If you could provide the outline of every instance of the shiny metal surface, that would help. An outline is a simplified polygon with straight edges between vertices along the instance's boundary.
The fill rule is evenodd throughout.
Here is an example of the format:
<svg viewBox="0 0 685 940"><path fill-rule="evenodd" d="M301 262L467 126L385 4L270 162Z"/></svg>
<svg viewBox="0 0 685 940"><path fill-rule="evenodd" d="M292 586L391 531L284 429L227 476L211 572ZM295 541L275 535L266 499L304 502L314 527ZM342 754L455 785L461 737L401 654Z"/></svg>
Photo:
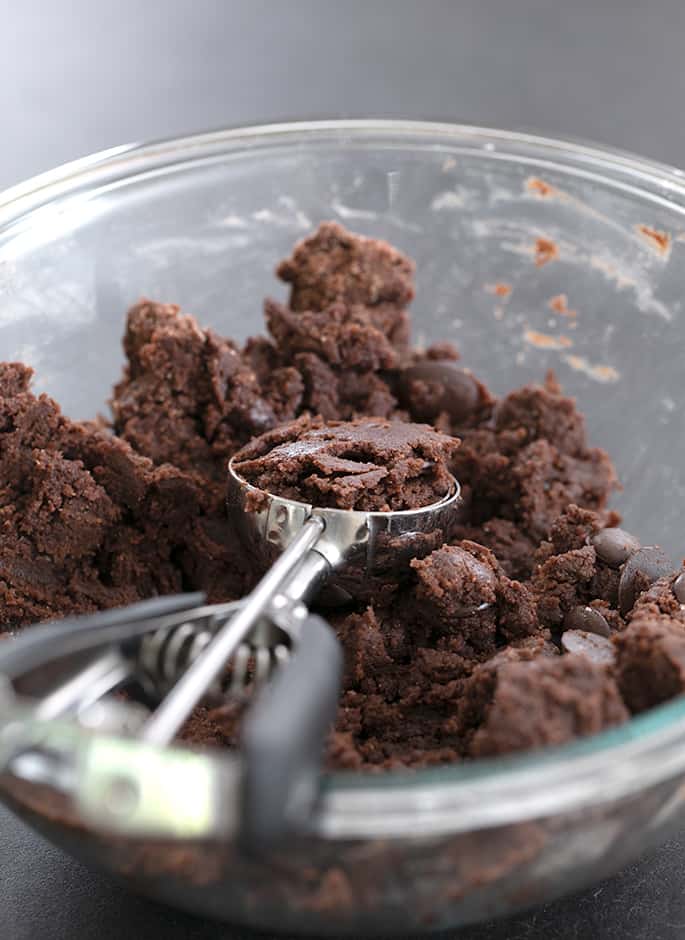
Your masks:
<svg viewBox="0 0 685 940"><path fill-rule="evenodd" d="M248 484L236 471L232 459L229 463L227 503L229 518L247 553L253 558L258 570L268 568L297 534L309 518L322 519L323 529L312 550L325 559L330 569L330 586L358 599L371 596L382 581L395 578L404 571L412 558L421 557L446 541L455 525L461 500L459 481L454 480L451 489L440 502L413 510L393 512L365 512L317 507L263 492ZM298 569L302 582L301 597L310 596L312 591Z"/></svg>
<svg viewBox="0 0 685 940"><path fill-rule="evenodd" d="M90 704L116 688L129 676L130 668L125 659L118 653L109 653L96 660L80 672L42 698L36 709L36 717L42 720L47 720L67 714L73 710L85 709Z"/></svg>

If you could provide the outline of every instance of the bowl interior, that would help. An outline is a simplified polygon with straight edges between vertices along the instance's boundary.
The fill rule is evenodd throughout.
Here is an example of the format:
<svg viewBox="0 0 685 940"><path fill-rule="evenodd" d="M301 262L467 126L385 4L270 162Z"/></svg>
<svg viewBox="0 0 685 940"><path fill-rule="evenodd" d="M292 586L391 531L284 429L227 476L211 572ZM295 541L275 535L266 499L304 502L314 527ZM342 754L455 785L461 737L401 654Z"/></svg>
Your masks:
<svg viewBox="0 0 685 940"><path fill-rule="evenodd" d="M387 238L417 261L414 341L449 339L461 346L463 361L499 394L553 370L587 416L591 439L614 457L624 488L614 503L643 542L658 541L679 561L685 520L685 447L678 391L685 345L679 276L685 244L685 185L679 171L580 145L469 127L388 122L337 122L230 131L142 147L124 148L71 165L0 196L0 355L35 367L37 388L55 396L73 417L87 418L107 409L106 398L122 367L121 337L126 307L142 295L179 304L205 324L240 340L262 329L261 299L286 294L271 273L277 261L322 220L335 219L360 233ZM679 699L603 735L539 754L404 775L337 775L327 781L319 830L320 868L342 865L365 876L363 860L377 849L394 898L402 881L429 897L475 849L498 860L516 832L509 823L565 813L551 822L544 854L523 872L535 891L508 895L496 878L482 911L503 910L554 892L608 870L608 860L622 858L612 840L625 830L633 853L682 806L682 793L644 800L647 790L682 775L685 700ZM240 866L212 897L193 884L168 883L167 898L189 907L235 915L231 891L242 877L250 892L257 876ZM464 835L444 864L430 840L448 832ZM458 900L445 923L476 917L479 901L466 898L463 911ZM411 843L404 868L389 838L399 836ZM279 904L257 922L285 925ZM139 881L154 895L163 891L154 873ZM57 826L51 837L68 845L65 827ZM392 910L404 929L409 922L401 906ZM377 838L359 854L355 838ZM387 910L382 908L375 923L387 930ZM205 758L207 770L217 774L220 760ZM604 828L594 807L607 803ZM36 822L45 826L50 814L39 809ZM98 861L120 870L115 856Z"/></svg>

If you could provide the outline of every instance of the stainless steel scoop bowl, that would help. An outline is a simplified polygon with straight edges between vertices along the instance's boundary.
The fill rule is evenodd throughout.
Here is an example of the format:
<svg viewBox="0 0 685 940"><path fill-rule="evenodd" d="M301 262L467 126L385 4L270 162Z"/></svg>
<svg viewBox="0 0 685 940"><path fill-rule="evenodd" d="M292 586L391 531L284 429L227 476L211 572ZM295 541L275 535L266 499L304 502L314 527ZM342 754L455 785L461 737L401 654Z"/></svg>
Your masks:
<svg viewBox="0 0 685 940"><path fill-rule="evenodd" d="M310 597L320 586L320 579L326 580L327 587L337 588L335 600L370 598L381 584L405 576L409 559L423 556L445 542L453 529L461 501L461 488L454 478L443 499L433 504L415 509L390 512L368 512L317 507L257 490L239 475L233 458L229 463L228 488L228 515L246 550L253 558L258 570L266 570L303 529L319 530L307 552L308 560L306 568L298 567L299 578L311 577L311 583L302 584L303 598Z"/></svg>

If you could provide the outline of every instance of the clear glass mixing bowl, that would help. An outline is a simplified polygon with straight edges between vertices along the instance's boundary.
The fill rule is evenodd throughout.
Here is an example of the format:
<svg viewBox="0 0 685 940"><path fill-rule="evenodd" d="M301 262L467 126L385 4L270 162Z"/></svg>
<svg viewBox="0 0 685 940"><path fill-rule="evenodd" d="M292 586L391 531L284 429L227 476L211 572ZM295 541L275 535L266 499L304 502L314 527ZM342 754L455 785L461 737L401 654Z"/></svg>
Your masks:
<svg viewBox="0 0 685 940"><path fill-rule="evenodd" d="M685 441L680 399L685 351L680 267L685 260L685 178L678 170L587 145L474 127L404 122L344 121L231 130L151 145L116 148L37 178L0 196L0 347L3 358L24 360L36 368L38 389L48 391L75 417L93 417L120 371L123 311L141 295L180 303L203 322L241 339L262 329L261 298L283 292L270 275L276 261L321 220L336 218L355 231L388 239L418 261L415 339L453 339L466 363L499 393L554 369L587 416L591 438L613 454L625 488L614 503L643 542L658 541L679 558L685 519ZM247 860L236 854L228 821L196 820L194 830L166 819L154 841L132 833L107 839L75 819L48 788L2 775L2 794L21 814L63 846L125 878L138 889L179 906L262 927L319 932L405 931L459 924L541 902L609 874L676 826L685 802L685 701L677 700L614 731L564 748L509 760L489 761L411 774L329 776L314 829L275 857ZM205 754L195 757L199 789L225 782L228 758ZM149 783L161 794L173 784L175 752L170 750L148 766ZM55 724L47 739L78 744L83 735ZM5 711L0 728L6 730L18 717ZM576 317L560 314L562 293Z"/></svg>

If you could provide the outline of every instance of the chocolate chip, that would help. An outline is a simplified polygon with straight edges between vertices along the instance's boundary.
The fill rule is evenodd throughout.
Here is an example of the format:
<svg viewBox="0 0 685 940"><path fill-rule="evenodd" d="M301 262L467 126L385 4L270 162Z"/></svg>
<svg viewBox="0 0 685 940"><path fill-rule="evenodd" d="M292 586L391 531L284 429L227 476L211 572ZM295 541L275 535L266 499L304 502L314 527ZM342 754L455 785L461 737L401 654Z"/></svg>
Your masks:
<svg viewBox="0 0 685 940"><path fill-rule="evenodd" d="M611 631L608 623L604 616L597 610L588 606L576 606L567 612L564 619L564 629L574 631L582 631L604 637L609 637Z"/></svg>
<svg viewBox="0 0 685 940"><path fill-rule="evenodd" d="M592 538L591 542L600 560L613 568L619 568L634 553L640 549L640 543L634 536L620 528L604 528Z"/></svg>
<svg viewBox="0 0 685 940"><path fill-rule="evenodd" d="M479 397L478 385L471 375L450 361L438 360L420 362L403 370L399 378L398 393L403 404L411 410L413 417L419 420L433 420L442 412L447 412L452 421L457 422L464 420L472 414L478 405ZM429 388L426 393L419 393L412 387L416 382L425 383Z"/></svg>
<svg viewBox="0 0 685 940"><path fill-rule="evenodd" d="M680 604L685 604L685 572L683 572L675 580L672 587L673 593Z"/></svg>
<svg viewBox="0 0 685 940"><path fill-rule="evenodd" d="M611 664L614 660L614 647L610 640L596 634L580 630L568 630L563 633L561 640L562 647L565 652L584 656L596 664L603 665Z"/></svg>
<svg viewBox="0 0 685 940"><path fill-rule="evenodd" d="M632 608L638 596L659 578L672 574L675 569L673 563L659 546L649 546L640 549L625 562L621 574L618 591L619 610L624 617Z"/></svg>

